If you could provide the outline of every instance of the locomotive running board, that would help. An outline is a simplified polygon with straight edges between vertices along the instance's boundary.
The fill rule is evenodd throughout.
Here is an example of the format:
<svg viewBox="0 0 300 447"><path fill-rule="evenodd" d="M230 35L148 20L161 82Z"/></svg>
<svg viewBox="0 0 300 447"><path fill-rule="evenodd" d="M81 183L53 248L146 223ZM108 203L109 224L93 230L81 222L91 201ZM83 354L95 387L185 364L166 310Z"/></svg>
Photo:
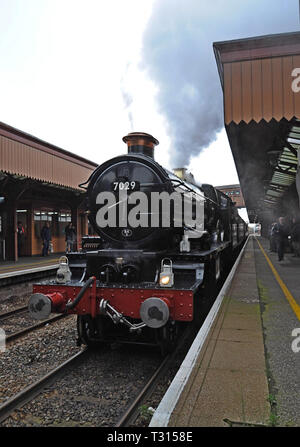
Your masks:
<svg viewBox="0 0 300 447"><path fill-rule="evenodd" d="M188 252L180 252L182 253L174 252L168 253L168 256L173 258L176 259L190 257L198 257L202 260L200 261L202 262L213 255L217 254L217 253L221 252L231 245L231 241L228 241L224 242L215 244L208 250L199 251L195 250Z"/></svg>

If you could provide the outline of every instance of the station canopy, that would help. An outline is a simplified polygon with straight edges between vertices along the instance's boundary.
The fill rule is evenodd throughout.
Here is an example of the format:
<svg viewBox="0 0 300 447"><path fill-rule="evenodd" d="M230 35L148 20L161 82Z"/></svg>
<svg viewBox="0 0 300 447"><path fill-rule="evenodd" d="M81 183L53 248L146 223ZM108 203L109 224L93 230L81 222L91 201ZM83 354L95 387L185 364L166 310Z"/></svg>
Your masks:
<svg viewBox="0 0 300 447"><path fill-rule="evenodd" d="M65 189L75 192L80 193L85 191L79 185L87 180L98 164L39 139L34 136L17 129L4 123L0 122L0 192L8 180L12 182L17 181L25 183L30 181L37 184L49 186L54 188Z"/></svg>
<svg viewBox="0 0 300 447"><path fill-rule="evenodd" d="M267 215L274 216L279 213L288 213L287 206L299 208L295 182L298 162L298 150L300 146L300 43L300 33L296 32L213 43L214 50L224 96L224 116L225 126L236 166L250 221L263 220Z"/></svg>

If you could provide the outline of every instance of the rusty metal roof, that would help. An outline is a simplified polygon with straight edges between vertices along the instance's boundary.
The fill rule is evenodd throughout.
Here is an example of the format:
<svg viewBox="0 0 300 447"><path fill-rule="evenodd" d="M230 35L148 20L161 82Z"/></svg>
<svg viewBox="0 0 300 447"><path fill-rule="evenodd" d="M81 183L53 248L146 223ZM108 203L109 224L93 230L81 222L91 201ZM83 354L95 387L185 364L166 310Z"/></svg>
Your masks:
<svg viewBox="0 0 300 447"><path fill-rule="evenodd" d="M289 120L300 115L300 95L293 91L291 86L293 81L292 72L295 67L300 67L300 32L271 35L225 42L218 42L213 44L222 86L224 93L224 106L225 124L232 122L239 123L243 121L248 124L251 120L258 122L263 119L268 122L272 119L279 121L283 118Z"/></svg>
<svg viewBox="0 0 300 447"><path fill-rule="evenodd" d="M33 179L74 189L81 190L78 185L87 180L90 175L97 166L97 164L84 158L62 149L3 123L0 123L0 170L3 172Z"/></svg>
<svg viewBox="0 0 300 447"><path fill-rule="evenodd" d="M218 42L213 45L224 96L224 121L248 211L254 216L258 213L284 206L287 195L295 197L295 182L297 166L297 152L300 146L300 92L291 86L295 78L295 69L300 69L300 32L263 36L224 42Z"/></svg>

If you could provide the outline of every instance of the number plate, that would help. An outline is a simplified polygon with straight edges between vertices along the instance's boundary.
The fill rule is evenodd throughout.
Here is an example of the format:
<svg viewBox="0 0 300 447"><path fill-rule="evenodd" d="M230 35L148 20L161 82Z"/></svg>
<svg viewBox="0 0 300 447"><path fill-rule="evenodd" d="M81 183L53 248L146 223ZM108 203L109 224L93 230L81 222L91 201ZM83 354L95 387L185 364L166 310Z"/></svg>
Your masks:
<svg viewBox="0 0 300 447"><path fill-rule="evenodd" d="M115 191L125 190L130 191L136 191L140 189L140 183L132 180L133 181L116 181L112 183L112 190Z"/></svg>

